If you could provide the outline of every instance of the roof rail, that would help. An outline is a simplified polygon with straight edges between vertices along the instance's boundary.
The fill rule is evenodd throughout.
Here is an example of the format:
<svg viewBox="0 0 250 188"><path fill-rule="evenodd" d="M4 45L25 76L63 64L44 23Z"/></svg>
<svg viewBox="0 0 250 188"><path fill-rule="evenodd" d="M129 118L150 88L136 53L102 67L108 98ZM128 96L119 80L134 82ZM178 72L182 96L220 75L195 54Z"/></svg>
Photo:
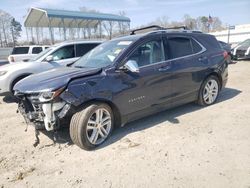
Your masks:
<svg viewBox="0 0 250 188"><path fill-rule="evenodd" d="M144 27L137 29L132 30L130 33L130 35L134 35L135 33L135 32L143 30L155 28L159 30L164 28L157 25L152 25L150 26Z"/></svg>
<svg viewBox="0 0 250 188"><path fill-rule="evenodd" d="M130 35L135 35L135 32L149 29L156 28L156 30L162 30L177 29L182 29L187 30L187 27L186 26L182 26L172 27L166 28L156 25L152 25L150 26L144 27L137 29L132 30L130 33Z"/></svg>

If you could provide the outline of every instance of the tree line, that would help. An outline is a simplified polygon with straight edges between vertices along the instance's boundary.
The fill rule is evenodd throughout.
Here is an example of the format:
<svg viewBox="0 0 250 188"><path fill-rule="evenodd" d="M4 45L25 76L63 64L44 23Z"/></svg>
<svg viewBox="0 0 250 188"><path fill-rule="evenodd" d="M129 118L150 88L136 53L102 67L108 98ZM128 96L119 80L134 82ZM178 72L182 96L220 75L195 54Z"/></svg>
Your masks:
<svg viewBox="0 0 250 188"><path fill-rule="evenodd" d="M205 33L223 30L224 29L226 29L221 20L217 17L205 16L201 16L194 18L187 14L185 14L182 19L181 21L170 21L168 17L166 16L159 17L155 20L146 24L139 26L140 27L151 25L158 25L164 27L169 27L186 26L188 29L201 31Z"/></svg>
<svg viewBox="0 0 250 188"><path fill-rule="evenodd" d="M21 36L22 26L19 22L15 20L15 18L8 13L2 10L0 10L0 46L3 47L12 47L16 45L17 43L18 38Z"/></svg>

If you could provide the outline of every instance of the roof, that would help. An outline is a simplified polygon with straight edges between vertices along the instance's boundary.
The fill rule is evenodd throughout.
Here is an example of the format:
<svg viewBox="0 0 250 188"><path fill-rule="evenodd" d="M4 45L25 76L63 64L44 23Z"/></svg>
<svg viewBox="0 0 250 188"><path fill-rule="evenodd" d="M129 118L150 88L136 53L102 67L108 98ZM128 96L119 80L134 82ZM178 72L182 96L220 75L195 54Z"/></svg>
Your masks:
<svg viewBox="0 0 250 188"><path fill-rule="evenodd" d="M73 44L98 44L103 42L105 41L97 40L66 40L68 41L64 41L59 43L54 44L57 46L58 45Z"/></svg>
<svg viewBox="0 0 250 188"><path fill-rule="evenodd" d="M25 27L49 27L49 23L52 27L62 27L64 22L65 27L70 27L74 28L81 27L85 27L89 25L90 27L95 25L100 21L109 21L126 22L130 22L130 19L127 17L113 14L99 13L85 12L77 11L61 10L42 8L33 8L35 7L31 8L28 14L25 19L24 24Z"/></svg>

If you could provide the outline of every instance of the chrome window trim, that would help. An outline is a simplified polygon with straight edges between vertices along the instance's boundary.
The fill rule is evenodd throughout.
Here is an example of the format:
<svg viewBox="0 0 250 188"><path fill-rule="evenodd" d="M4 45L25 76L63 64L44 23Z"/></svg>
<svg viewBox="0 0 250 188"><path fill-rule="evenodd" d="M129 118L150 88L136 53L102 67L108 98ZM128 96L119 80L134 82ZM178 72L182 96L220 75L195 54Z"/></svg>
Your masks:
<svg viewBox="0 0 250 188"><path fill-rule="evenodd" d="M202 50L196 53L180 57L166 60L164 61L159 62L147 65L146 65L139 67L139 70L142 68L151 66L156 65L162 63L166 63L177 60L184 58L186 58L198 55L204 53L207 49L199 42L194 38L192 37L178 36L178 37L182 38L186 38L190 39L190 38L192 39L199 44L202 49L200 49Z"/></svg>

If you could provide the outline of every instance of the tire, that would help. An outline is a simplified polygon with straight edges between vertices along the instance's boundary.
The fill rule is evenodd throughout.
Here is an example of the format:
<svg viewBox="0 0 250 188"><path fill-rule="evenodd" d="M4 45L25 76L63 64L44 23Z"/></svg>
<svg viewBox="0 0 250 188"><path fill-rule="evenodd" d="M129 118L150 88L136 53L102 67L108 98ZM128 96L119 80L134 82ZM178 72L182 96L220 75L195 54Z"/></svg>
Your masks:
<svg viewBox="0 0 250 188"><path fill-rule="evenodd" d="M86 150L90 150L94 149L103 143L110 136L114 126L114 118L112 110L107 104L99 103L94 103L96 104L91 104L83 108L78 112L73 115L70 124L70 136L74 144L75 144L81 148ZM97 118L100 117L102 118Z"/></svg>
<svg viewBox="0 0 250 188"><path fill-rule="evenodd" d="M200 90L199 89L198 99L197 103L202 106L207 106L211 105L215 103L218 97L220 90L220 85L221 85L219 80L217 76L212 75L205 79L205 80L202 84Z"/></svg>

